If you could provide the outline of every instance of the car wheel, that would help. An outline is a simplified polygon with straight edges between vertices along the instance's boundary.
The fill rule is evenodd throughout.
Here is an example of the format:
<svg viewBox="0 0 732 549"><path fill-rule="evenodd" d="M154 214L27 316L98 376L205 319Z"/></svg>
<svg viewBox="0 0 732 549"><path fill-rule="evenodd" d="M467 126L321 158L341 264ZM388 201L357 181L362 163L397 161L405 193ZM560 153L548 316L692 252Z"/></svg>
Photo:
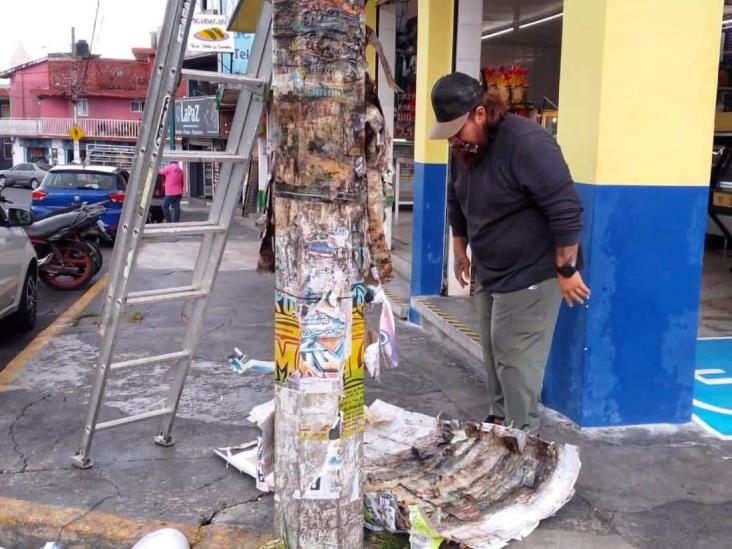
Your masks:
<svg viewBox="0 0 732 549"><path fill-rule="evenodd" d="M39 184L38 180L34 179L33 178L30 182L30 185L31 189L35 190L39 185Z"/></svg>
<svg viewBox="0 0 732 549"><path fill-rule="evenodd" d="M35 264L32 264L26 275L18 311L11 316L11 326L20 331L29 331L33 329L35 325L37 313L37 302L38 280Z"/></svg>

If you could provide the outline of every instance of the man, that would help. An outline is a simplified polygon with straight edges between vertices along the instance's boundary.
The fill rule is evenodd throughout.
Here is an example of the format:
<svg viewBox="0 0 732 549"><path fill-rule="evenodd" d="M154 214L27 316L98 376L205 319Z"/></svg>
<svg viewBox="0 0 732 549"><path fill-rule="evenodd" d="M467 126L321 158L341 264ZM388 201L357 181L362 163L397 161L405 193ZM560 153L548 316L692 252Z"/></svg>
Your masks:
<svg viewBox="0 0 732 549"><path fill-rule="evenodd" d="M506 425L536 433L539 427L538 405L546 363L562 298L570 306L583 303L591 295L579 272L579 240L582 206L574 188L572 177L555 140L534 122L507 112L501 99L484 91L478 81L460 72L441 77L432 90L432 104L437 120L431 131L430 139L448 139L452 155L448 192L448 209L455 253L454 274L463 287L470 281L470 264L465 247L470 243L477 276L476 300L481 338L488 377L489 415L486 421Z"/></svg>
<svg viewBox="0 0 732 549"><path fill-rule="evenodd" d="M184 190L183 172L177 162L171 162L159 172L163 177L163 183L165 196L163 204L163 211L166 223L176 222L180 222L180 203Z"/></svg>

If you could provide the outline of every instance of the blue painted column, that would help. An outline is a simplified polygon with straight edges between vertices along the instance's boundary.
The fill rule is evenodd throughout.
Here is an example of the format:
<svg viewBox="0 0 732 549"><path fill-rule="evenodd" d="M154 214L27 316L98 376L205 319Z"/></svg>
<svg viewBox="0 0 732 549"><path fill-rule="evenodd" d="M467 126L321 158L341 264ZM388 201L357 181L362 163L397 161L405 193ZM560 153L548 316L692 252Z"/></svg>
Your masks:
<svg viewBox="0 0 732 549"><path fill-rule="evenodd" d="M411 296L436 295L441 292L443 280L446 205L446 178L448 155L448 147L446 141L433 141L428 139L428 131L435 119L430 100L432 86L442 76L451 72L453 64L453 38L454 2L446 0L418 0L418 31L414 169L413 192L413 222ZM410 311L410 320L417 321L416 313Z"/></svg>
<svg viewBox="0 0 732 549"><path fill-rule="evenodd" d="M713 130L722 0L669 3L663 0L565 0L558 138L574 176L585 208L582 245L586 265L582 273L593 294L586 307L561 310L545 382L543 401L583 426L601 426L690 421L696 337ZM677 83L672 75L684 75Z"/></svg>

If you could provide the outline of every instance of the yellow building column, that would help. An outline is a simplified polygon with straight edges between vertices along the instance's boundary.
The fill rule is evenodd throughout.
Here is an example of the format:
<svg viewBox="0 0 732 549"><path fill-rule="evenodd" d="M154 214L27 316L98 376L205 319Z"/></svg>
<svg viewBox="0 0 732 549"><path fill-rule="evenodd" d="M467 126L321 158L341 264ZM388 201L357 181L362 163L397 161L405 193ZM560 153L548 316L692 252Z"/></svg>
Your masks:
<svg viewBox="0 0 732 549"><path fill-rule="evenodd" d="M583 275L593 293L586 309L562 310L545 383L545 402L583 425L608 425L688 421L691 415L698 308L713 130L723 0L565 0L561 71L558 138L584 204Z"/></svg>
<svg viewBox="0 0 732 549"><path fill-rule="evenodd" d="M434 84L439 78L453 71L454 2L450 0L418 0L417 75L416 84L414 173L413 188L413 225L411 295L435 295L441 293L443 278L446 195L446 181L448 154L447 141L428 140L428 132L435 119L431 104L431 91Z"/></svg>
<svg viewBox="0 0 732 549"><path fill-rule="evenodd" d="M372 28L376 32L378 33L378 26L377 9L375 0L367 0L365 7L365 11L366 25ZM377 76L376 73L376 51L370 44L366 49L366 55L367 71L371 78L375 81Z"/></svg>

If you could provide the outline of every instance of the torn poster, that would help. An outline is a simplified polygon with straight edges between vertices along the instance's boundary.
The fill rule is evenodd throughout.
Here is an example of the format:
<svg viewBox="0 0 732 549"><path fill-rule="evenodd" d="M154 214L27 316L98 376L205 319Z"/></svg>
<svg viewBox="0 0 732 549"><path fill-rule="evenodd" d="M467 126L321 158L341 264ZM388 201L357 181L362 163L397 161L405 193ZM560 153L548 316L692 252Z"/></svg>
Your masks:
<svg viewBox="0 0 732 549"><path fill-rule="evenodd" d="M499 549L514 539L522 539L531 533L543 519L553 515L572 498L580 466L577 447L549 442L516 430L490 424L449 422L414 412L377 400L365 411L368 421L364 437L365 476L363 490L365 513L370 528L410 533L415 547L432 547L438 538L452 541L473 549ZM329 465L348 464L350 457L323 437L321 467L307 472L312 482L304 490L305 496L333 494L343 489L338 476L328 471ZM352 495L358 493L359 487L354 485Z"/></svg>
<svg viewBox="0 0 732 549"><path fill-rule="evenodd" d="M542 519L552 515L572 498L580 466L577 447L548 442L513 429L488 424L448 422L407 411L377 400L371 407L373 418L364 433L365 477L364 491L381 495L375 501L396 501L397 509L390 503L388 510L369 510L372 517L395 515L394 525L385 522L379 525L394 531L409 531L429 546L429 538L422 526L427 523L430 533L473 549L499 549L513 539L521 539L533 531ZM416 527L412 519L415 509L419 510L420 525Z"/></svg>
<svg viewBox="0 0 732 549"><path fill-rule="evenodd" d="M227 462L241 472L253 477L256 482L256 487L259 491L266 492L271 491L273 483L274 455L274 400L271 400L252 409L248 417L249 421L256 424L260 430L257 440L237 446L218 448L213 451Z"/></svg>
<svg viewBox="0 0 732 549"><path fill-rule="evenodd" d="M390 302L381 286L375 294L374 303L378 303L382 304L382 308L380 316L379 333L379 345L386 364L388 368L396 368L399 362L396 344L396 334L393 311Z"/></svg>
<svg viewBox="0 0 732 549"><path fill-rule="evenodd" d="M410 549L439 549L445 539L437 533L436 530L417 505L412 505L409 509L409 516L411 524L410 537Z"/></svg>

